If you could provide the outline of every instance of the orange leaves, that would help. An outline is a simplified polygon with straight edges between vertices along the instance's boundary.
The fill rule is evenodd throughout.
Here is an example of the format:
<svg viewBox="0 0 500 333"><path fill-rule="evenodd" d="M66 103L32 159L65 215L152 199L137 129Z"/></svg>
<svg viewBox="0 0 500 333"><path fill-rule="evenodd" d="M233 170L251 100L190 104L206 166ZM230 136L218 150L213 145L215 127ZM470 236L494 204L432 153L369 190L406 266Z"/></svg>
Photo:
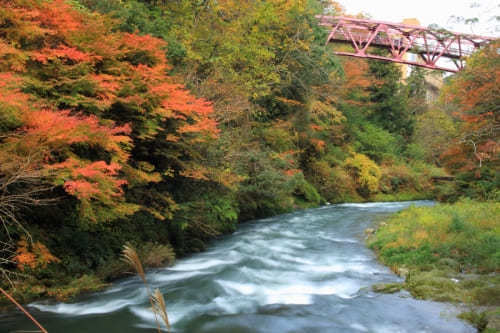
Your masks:
<svg viewBox="0 0 500 333"><path fill-rule="evenodd" d="M311 138L311 142L317 151L322 152L324 149L326 145L325 141L319 139Z"/></svg>
<svg viewBox="0 0 500 333"><path fill-rule="evenodd" d="M176 111L176 112L189 117L190 116L206 117L214 111L210 103L202 99L196 99L190 95L187 91L178 89L179 90L172 91L168 98L169 99L164 100L162 104L165 108Z"/></svg>
<svg viewBox="0 0 500 333"><path fill-rule="evenodd" d="M367 61L363 59L349 59L351 58L343 60L344 78L339 85L339 95L351 104L361 106L369 104L368 101L369 93L368 88L375 85L380 84L370 73L369 67Z"/></svg>
<svg viewBox="0 0 500 333"><path fill-rule="evenodd" d="M21 78L14 75L14 73L10 72L0 72L0 88L10 88L17 89L18 84L21 82Z"/></svg>
<svg viewBox="0 0 500 333"><path fill-rule="evenodd" d="M151 91L158 96L166 98L162 102L162 106L166 109L173 110L188 117L195 114L199 116L207 116L213 113L213 108L211 103L203 99L195 97L180 84L163 83L152 88Z"/></svg>
<svg viewBox="0 0 500 333"><path fill-rule="evenodd" d="M285 176L290 177L292 177L298 174L303 172L302 170L297 168L297 164L296 155L300 154L301 151L297 150L289 150L275 155L275 158L282 161L284 170L282 172Z"/></svg>
<svg viewBox="0 0 500 333"><path fill-rule="evenodd" d="M28 139L32 138L37 141L31 143L35 144L41 141L53 146L68 145L87 141L90 137L78 128L86 121L69 115L70 110L53 112L52 110L45 109L33 111L25 115L23 130L28 134Z"/></svg>
<svg viewBox="0 0 500 333"><path fill-rule="evenodd" d="M498 160L498 104L498 97L500 93L500 59L496 51L500 45L498 41L488 46L468 59L467 68L452 78L451 82L443 88L443 101L456 110L453 114L459 121L461 134L452 147L441 156L449 168L461 171L479 170L485 162Z"/></svg>
<svg viewBox="0 0 500 333"><path fill-rule="evenodd" d="M9 138L0 142L0 150L19 157L35 152L37 167L54 183L79 200L82 215L93 221L107 220L135 212L138 205L127 203L124 195L123 185L128 184L130 188L152 182L161 182L166 176L166 170L139 170L131 157L133 143L140 144L158 135L170 142L168 146L178 146L190 164L184 164L184 176L205 181L216 179L205 175L196 162L195 149L184 148L208 138L215 138L219 131L213 116L214 111L211 103L195 96L168 74L170 69L165 56L165 41L151 36L119 32L109 17L75 9L70 2L63 0L14 0L1 3L9 26L0 25L0 108L8 117L1 118L0 131L11 132ZM161 155L174 156L177 152L163 151ZM118 126L111 119L131 123Z"/></svg>
<svg viewBox="0 0 500 333"><path fill-rule="evenodd" d="M275 99L285 104L292 106L304 106L304 104L298 101L281 97L275 97Z"/></svg>
<svg viewBox="0 0 500 333"><path fill-rule="evenodd" d="M32 269L39 267L45 268L49 263L54 262L56 263L61 261L57 257L53 256L44 244L37 242L30 244L28 242L25 238L22 238L17 245L16 255L14 259L17 263L17 266L20 271L24 271L26 265L27 266Z"/></svg>
<svg viewBox="0 0 500 333"><path fill-rule="evenodd" d="M297 174L302 173L302 170L298 169L288 169L283 172L286 176L291 177L295 176Z"/></svg>
<svg viewBox="0 0 500 333"><path fill-rule="evenodd" d="M114 197L121 197L123 193L122 185L128 184L126 180L117 178L118 172L121 168L120 164L114 163L107 164L103 161L91 162L69 158L65 162L56 164L49 166L50 170L56 170L58 175L58 181L63 183L63 186L66 192L76 197L82 201L87 201L91 199L96 199L102 202L111 203Z"/></svg>
<svg viewBox="0 0 500 333"><path fill-rule="evenodd" d="M25 59L22 52L14 47L9 43L5 41L0 38L0 70L4 69L9 70L20 72L25 69Z"/></svg>
<svg viewBox="0 0 500 333"><path fill-rule="evenodd" d="M98 117L92 116L71 116L69 110L55 111L44 109L42 110L33 110L25 115L23 130L25 133L22 144L34 146L40 145L45 146L52 151L56 151L67 148L70 144L82 143L98 145L110 152L115 153L118 158L123 161L127 159L128 155L121 144L129 144L130 138L126 135L131 133L130 125L126 125L117 127L113 127L113 123L108 121L109 126L101 125Z"/></svg>
<svg viewBox="0 0 500 333"><path fill-rule="evenodd" d="M204 99L195 97L181 84L175 83L173 78L167 76L166 73L169 68L166 62L164 54L162 49L166 46L165 41L149 36L140 36L133 34L126 34L123 39L124 47L130 51L144 51L156 58L156 63L153 65L139 64L131 68L136 76L137 75L144 85L148 87L148 92L154 100L159 100L159 102L152 112L159 115L165 119L176 119L181 121L177 130L177 134L171 133L168 137L170 141L177 141L181 138L178 134L193 133L215 138L219 132L216 121L210 118L214 112L212 104ZM138 101L142 104L146 100ZM185 120L185 124L181 123Z"/></svg>
<svg viewBox="0 0 500 333"><path fill-rule="evenodd" d="M153 87L151 91L159 96L165 97L162 101L161 115L167 118L181 119L184 120L191 119L191 122L187 122L179 127L178 134L189 133L202 133L215 139L220 130L217 127L217 123L214 119L210 118L214 111L211 103L203 99L194 97L181 85L166 83Z"/></svg>
<svg viewBox="0 0 500 333"><path fill-rule="evenodd" d="M344 71L346 79L346 82L344 86L345 89L362 88L366 88L371 87L372 83L368 76L369 71L369 67L366 61L357 59L346 59L343 64Z"/></svg>
<svg viewBox="0 0 500 333"><path fill-rule="evenodd" d="M133 71L140 76L142 80L146 82L152 93L156 94L160 94L165 92L165 88L161 86L166 77L166 72L168 69L168 65L162 63L156 65L152 67L142 64L138 64L137 66L132 67ZM177 86L182 87L182 84Z"/></svg>
<svg viewBox="0 0 500 333"><path fill-rule="evenodd" d="M129 154L121 147L121 143L127 143L131 140L127 135L118 135L130 133L130 126L114 127L101 125L96 117L89 117L71 116L68 111L53 112L49 110L31 111L25 122L24 130L26 134L21 144L32 146L47 147L48 152L46 158L49 163L52 154L57 153L68 152L71 144L79 143L92 144L99 146L114 154L117 161L126 162ZM117 173L122 167L117 163L107 163L103 161L87 162L70 157L64 162L46 166L50 171L57 171L56 179L66 179L63 184L66 192L82 200L97 198L103 201L108 201L113 197L123 195L121 186L127 182L116 178Z"/></svg>
<svg viewBox="0 0 500 333"><path fill-rule="evenodd" d="M315 124L311 124L310 127L312 130L318 132L323 130L323 127Z"/></svg>
<svg viewBox="0 0 500 333"><path fill-rule="evenodd" d="M40 22L42 26L61 32L72 32L81 29L83 25L81 20L81 16L66 0L54 0L42 2L39 9L34 11L34 14L38 13L36 20Z"/></svg>
<svg viewBox="0 0 500 333"><path fill-rule="evenodd" d="M443 152L440 156L440 158L444 163L448 169L457 170L462 172L466 172L472 170L476 167L475 163L470 159L468 157L467 147L457 144L455 144L448 149Z"/></svg>
<svg viewBox="0 0 500 333"><path fill-rule="evenodd" d="M162 121L169 119L178 119L170 137L183 137L179 134L191 134L183 140L200 140L196 136L207 136L215 137L218 132L215 121L210 119L213 109L211 103L190 94L183 85L175 83L173 78L167 75L169 68L165 55L166 41L148 35L114 32L111 26L106 24L106 18L77 11L63 0L43 1L26 0L10 2L12 20L15 22L13 29L17 32L16 38L25 40L33 31L37 37L29 49L23 50L24 57L42 64L52 63L56 67L51 69L51 82L42 82L49 85L43 97L50 96L57 96L56 105L67 105L68 99L71 105L84 105L92 110L107 111L115 102L123 102L129 104L144 115L139 121L147 122L147 127L138 124L137 128L148 128L148 133L139 136L146 137L152 133L158 133L163 127ZM0 55L6 52L10 54L17 50L12 45L21 45L20 41L14 39L13 43L0 43ZM93 66L81 66L76 73L73 65L83 63L98 63L106 65L97 73ZM64 92L60 91L60 82L66 83ZM76 84L81 85L81 90L71 91ZM35 66L34 71L39 72L39 68ZM44 81L43 75L37 79ZM70 118L69 125L75 120ZM27 66L33 66L28 61ZM163 117L158 120L157 115Z"/></svg>
<svg viewBox="0 0 500 333"><path fill-rule="evenodd" d="M57 48L52 49L50 48L45 48L38 51L32 53L32 58L37 61L43 64L49 63L48 61L56 59L62 59L69 60L73 62L87 62L93 59L98 59L101 57L94 57L86 53L80 51L74 47L69 47L61 45Z"/></svg>
<svg viewBox="0 0 500 333"><path fill-rule="evenodd" d="M103 161L98 161L87 165L85 167L72 170L72 176L76 178L80 176L87 178L92 178L98 176L104 176L108 175L115 176L121 168L120 164L114 163L107 164Z"/></svg>
<svg viewBox="0 0 500 333"><path fill-rule="evenodd" d="M114 126L113 122L100 120L94 116L85 116L71 115L69 110L57 111L46 109L38 110L34 109L24 114L24 126L19 130L18 134L8 139L2 148L8 149L14 153L22 155L36 150L37 162L40 168L44 170L47 177L57 185L62 186L67 193L80 200L82 216L96 221L100 218L92 204L96 203L109 207L121 207L123 192L122 186L128 182L124 179L120 179L118 174L129 155L126 148L130 141L130 126ZM107 152L112 158L112 162L108 163L102 160L94 161L87 161L75 154L71 146L75 144L81 144Z"/></svg>
<svg viewBox="0 0 500 333"><path fill-rule="evenodd" d="M124 33L122 37L122 43L124 47L130 50L138 50L145 51L149 53L155 57L157 61L165 63L165 54L163 50L166 46L166 42L158 38L153 37L149 35L140 35L128 33Z"/></svg>
<svg viewBox="0 0 500 333"><path fill-rule="evenodd" d="M489 112L491 107L497 104L497 100L500 93L500 61L496 51L500 44L496 42L486 48L479 53L474 55L468 62L468 65L465 70L454 78L451 84L444 88L444 99L448 102L453 102L459 107L460 111L471 112L477 114Z"/></svg>
<svg viewBox="0 0 500 333"><path fill-rule="evenodd" d="M91 74L90 76L92 80L92 81L96 82L101 90L105 92L114 93L118 92L121 87L120 77L115 76L106 74Z"/></svg>
<svg viewBox="0 0 500 333"><path fill-rule="evenodd" d="M97 183L91 183L86 181L79 180L75 181L66 181L64 184L64 188L66 192L80 199L88 199L97 196L100 192Z"/></svg>
<svg viewBox="0 0 500 333"><path fill-rule="evenodd" d="M219 131L216 126L217 126L217 124L215 120L207 118L206 118L196 124L192 125L185 125L179 128L178 132L181 133L205 133L209 136L213 138L217 138L217 135ZM198 141L202 141L201 137Z"/></svg>
<svg viewBox="0 0 500 333"><path fill-rule="evenodd" d="M454 77L449 85L445 86L443 96L446 102L454 103L460 112L467 113L470 115L484 115L493 111L498 102L498 97L500 94L500 60L496 51L500 45L500 42L495 42L471 57L468 61L468 65L465 70ZM469 119L465 121L474 121L474 119Z"/></svg>
<svg viewBox="0 0 500 333"><path fill-rule="evenodd" d="M3 4L16 18L26 22L33 28L31 32L42 34L47 34L70 33L78 30L82 28L82 14L76 10L65 0L39 1L29 0L23 1L8 1L7 4Z"/></svg>
<svg viewBox="0 0 500 333"><path fill-rule="evenodd" d="M235 173L229 169L222 170L218 168L211 167L207 167L200 165L192 165L183 170L179 173L181 177L189 178L196 181L206 182L206 181L218 183L227 188L235 190L238 185L244 180L244 177L239 175Z"/></svg>

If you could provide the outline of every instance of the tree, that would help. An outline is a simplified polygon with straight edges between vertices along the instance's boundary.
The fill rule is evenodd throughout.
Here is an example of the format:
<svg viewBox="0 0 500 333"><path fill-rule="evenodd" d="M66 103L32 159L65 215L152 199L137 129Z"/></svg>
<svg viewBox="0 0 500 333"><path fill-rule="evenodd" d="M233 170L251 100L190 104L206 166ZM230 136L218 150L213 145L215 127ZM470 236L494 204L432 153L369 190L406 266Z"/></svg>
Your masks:
<svg viewBox="0 0 500 333"><path fill-rule="evenodd" d="M131 214L141 208L140 204L126 201L124 189L161 181L161 173L169 169L170 165L144 167L150 160L137 160L135 147L161 139L173 146L185 146L218 136L217 124L211 117L213 110L209 102L195 97L166 73L169 68L165 58L165 42L157 38L113 31L113 23L104 17L77 10L63 0L49 1L14 1L3 5L7 10L1 11L2 19L11 23L2 27L2 45L8 45L0 50L0 56L5 60L3 76L15 77L16 87L2 83L15 102L10 102L7 98L0 100L8 112L1 112L5 120L0 128L16 133L1 143L4 150L23 156L29 147L37 147L41 154L40 169L50 171L52 183L63 188L68 194L78 199L82 218L92 221L108 221ZM197 168L192 151L184 148L182 158L191 162L177 165L178 173L184 168ZM175 154L163 153L175 160Z"/></svg>
<svg viewBox="0 0 500 333"><path fill-rule="evenodd" d="M452 140L454 139L457 133L456 125L453 119L446 111L439 107L433 107L424 113L417 116L415 130L413 137L413 141L425 149L427 161L440 164L440 155L449 148Z"/></svg>
<svg viewBox="0 0 500 333"><path fill-rule="evenodd" d="M414 128L414 119L408 110L406 100L402 90L401 81L401 70L393 63L389 63L378 61L369 62L370 72L376 80L376 84L369 88L370 92L370 100L373 104L373 111L370 118L382 127L392 133L398 134L407 139L412 135Z"/></svg>
<svg viewBox="0 0 500 333"><path fill-rule="evenodd" d="M424 113L427 109L427 104L426 98L427 90L425 80L425 75L431 75L420 67L414 67L406 81L405 90L407 101L407 105L409 114L414 115L418 115Z"/></svg>
<svg viewBox="0 0 500 333"><path fill-rule="evenodd" d="M488 163L497 163L499 159L499 145L500 125L498 97L500 93L500 59L496 51L500 45L498 42L494 42L468 60L466 69L454 77L443 91L443 103L454 109L453 115L459 121L460 133L450 151L444 153L443 158L451 168L463 170L478 170Z"/></svg>

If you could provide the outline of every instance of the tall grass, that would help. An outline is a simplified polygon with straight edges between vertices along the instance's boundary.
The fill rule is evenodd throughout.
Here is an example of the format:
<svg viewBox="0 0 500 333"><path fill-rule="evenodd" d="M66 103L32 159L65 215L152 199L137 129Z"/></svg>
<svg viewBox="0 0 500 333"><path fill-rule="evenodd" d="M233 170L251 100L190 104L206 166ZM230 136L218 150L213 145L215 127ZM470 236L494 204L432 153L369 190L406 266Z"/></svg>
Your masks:
<svg viewBox="0 0 500 333"><path fill-rule="evenodd" d="M143 282L147 290L149 299L151 306L153 312L155 317L155 321L157 325L158 332L161 332L161 328L159 318L161 319L167 328L167 331L170 332L171 328L166 308L166 304L163 296L159 289L155 289L152 293L149 283L147 281L145 272L143 266L139 257L136 250L130 245L125 244L122 251L122 256L123 260L129 264L137 273Z"/></svg>

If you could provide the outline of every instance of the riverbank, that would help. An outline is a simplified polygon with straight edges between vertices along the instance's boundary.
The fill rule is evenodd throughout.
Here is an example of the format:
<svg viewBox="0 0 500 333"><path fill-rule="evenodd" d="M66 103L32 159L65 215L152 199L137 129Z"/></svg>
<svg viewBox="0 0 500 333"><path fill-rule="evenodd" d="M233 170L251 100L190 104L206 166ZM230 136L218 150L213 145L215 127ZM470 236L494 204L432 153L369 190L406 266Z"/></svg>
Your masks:
<svg viewBox="0 0 500 333"><path fill-rule="evenodd" d="M464 304L470 310L461 314L460 318L468 320L482 332L498 332L500 328L500 243L500 203L488 202L477 202L468 200L452 204L442 204L432 207L412 207L400 212L380 223L377 229L368 239L368 244L377 254L380 261L406 279L404 283L383 286L379 285L374 288L382 292L395 292L403 288L409 291L414 298Z"/></svg>

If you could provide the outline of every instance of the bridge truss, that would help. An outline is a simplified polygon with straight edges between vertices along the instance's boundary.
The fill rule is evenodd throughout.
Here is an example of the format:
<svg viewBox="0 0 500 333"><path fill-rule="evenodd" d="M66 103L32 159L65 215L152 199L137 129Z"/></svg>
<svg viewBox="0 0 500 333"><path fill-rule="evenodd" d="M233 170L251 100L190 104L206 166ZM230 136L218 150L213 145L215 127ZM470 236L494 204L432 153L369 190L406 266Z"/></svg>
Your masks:
<svg viewBox="0 0 500 333"><path fill-rule="evenodd" d="M451 72L457 72L464 68L464 62L465 58L488 43L492 42L495 38L458 33L442 30L434 30L418 26L344 17L326 16L317 16L322 26L332 28L326 43L338 43L351 44L355 52L334 51L337 55L381 60ZM388 56L374 54L371 47L382 48L390 51ZM451 59L447 62L438 62L442 58ZM411 53L416 55L413 59L407 55Z"/></svg>

